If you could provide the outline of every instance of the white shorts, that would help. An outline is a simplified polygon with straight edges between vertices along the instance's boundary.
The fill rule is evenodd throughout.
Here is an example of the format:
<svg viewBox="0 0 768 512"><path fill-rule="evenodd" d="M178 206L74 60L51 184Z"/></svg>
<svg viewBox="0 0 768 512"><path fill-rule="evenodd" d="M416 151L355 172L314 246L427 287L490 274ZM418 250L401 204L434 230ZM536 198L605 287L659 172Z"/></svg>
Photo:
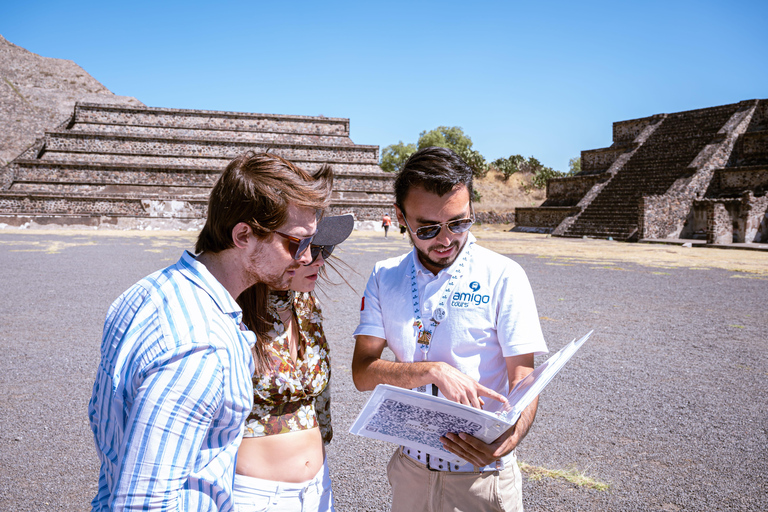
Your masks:
<svg viewBox="0 0 768 512"><path fill-rule="evenodd" d="M327 460L313 479L302 483L291 483L267 480L236 474L234 481L234 500L237 512L261 512L270 511L303 512L334 512L333 496Z"/></svg>

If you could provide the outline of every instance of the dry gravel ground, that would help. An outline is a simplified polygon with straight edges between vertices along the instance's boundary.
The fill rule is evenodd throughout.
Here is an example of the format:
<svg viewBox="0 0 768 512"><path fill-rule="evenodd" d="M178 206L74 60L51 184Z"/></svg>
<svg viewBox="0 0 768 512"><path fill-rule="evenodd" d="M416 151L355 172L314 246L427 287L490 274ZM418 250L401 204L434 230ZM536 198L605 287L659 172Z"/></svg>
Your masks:
<svg viewBox="0 0 768 512"><path fill-rule="evenodd" d="M602 241L558 239L479 226L474 230L482 243L516 260L528 271L551 352L592 328L596 333L544 392L535 425L519 449L519 460L550 475L536 481L534 472L524 473L524 499L527 511L651 511L768 510L768 335L768 252L614 243ZM0 510L85 510L96 489L97 467L86 411L98 359L101 326L108 306L123 290L148 273L176 261L181 251L193 245L194 233L80 232L28 232L0 230L0 504ZM352 287L325 285L320 293L333 352L334 419L336 436L328 452L339 511L389 510L389 488L384 471L393 446L345 434L368 395L354 390L349 370L360 295L374 261L409 250L397 234L385 240L382 233L357 232L336 252L356 273L347 273ZM607 485L607 491L575 484L553 475L556 470L570 471Z"/></svg>

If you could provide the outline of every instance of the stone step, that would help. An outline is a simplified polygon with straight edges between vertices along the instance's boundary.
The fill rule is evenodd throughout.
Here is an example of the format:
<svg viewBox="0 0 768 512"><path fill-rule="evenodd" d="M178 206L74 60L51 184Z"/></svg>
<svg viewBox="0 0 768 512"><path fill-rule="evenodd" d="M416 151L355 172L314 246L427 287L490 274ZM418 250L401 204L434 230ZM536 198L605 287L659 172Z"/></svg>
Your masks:
<svg viewBox="0 0 768 512"><path fill-rule="evenodd" d="M0 214L13 216L17 214L34 215L95 216L150 218L172 217L179 219L205 219L207 207L207 197L180 197L172 196L138 197L122 195L104 194L97 196L85 196L75 193L70 194L37 192L16 192L0 191ZM392 204L391 198L381 199L375 197L362 199L348 198L332 200L331 210L350 208L356 210L361 207L374 209L378 211L382 208L390 208Z"/></svg>
<svg viewBox="0 0 768 512"><path fill-rule="evenodd" d="M57 154L48 154L46 160L16 160L9 166L16 176L34 179L50 174L53 179L66 179L70 176L75 176L79 179L87 180L90 172L107 180L124 173L151 173L168 174L168 180L173 180L178 176L185 180L191 179L195 173L220 174L231 160L225 159L205 159L201 158L179 159L181 165L168 163L171 159L163 158L142 158L147 164L133 163L112 163L113 158L106 155L96 155L86 163L79 161L56 161ZM337 178L344 176L393 182L394 175L383 172L377 164L369 163L353 163L340 162L331 164ZM311 173L318 171L324 162L306 162L294 160L297 165Z"/></svg>
<svg viewBox="0 0 768 512"><path fill-rule="evenodd" d="M205 169L181 167L174 168L164 167L97 165L59 164L37 161L23 161L12 164L13 179L9 190L17 192L28 192L37 191L69 193L77 192L90 195L107 192L114 193L139 193L152 195L173 194L201 194L207 196L220 173L219 169L211 168ZM341 193L358 193L366 190L372 193L392 194L394 176L383 172L376 166L371 173L362 172L344 173L335 168L334 191Z"/></svg>
<svg viewBox="0 0 768 512"><path fill-rule="evenodd" d="M321 116L301 116L197 110L120 106L78 103L75 108L73 123L106 124L132 126L149 126L201 130L226 130L343 136L349 137L349 120L344 118L329 118Z"/></svg>
<svg viewBox="0 0 768 512"><path fill-rule="evenodd" d="M135 180L143 181L146 174L158 174L163 176L159 184L172 182L178 179L185 181L198 178L203 175L211 175L215 178L204 178L211 184L229 161L223 162L225 165L207 166L176 166L172 165L152 166L129 164L121 165L74 162L58 162L51 160L15 160L10 166L16 179L31 180L49 179L54 180L88 180L92 177L97 180L106 181L118 179ZM360 178L391 183L395 178L394 174L384 173L377 164L363 164L337 163L332 165L336 179L349 179ZM296 164L311 173L318 171L324 163L295 161Z"/></svg>
<svg viewBox="0 0 768 512"><path fill-rule="evenodd" d="M194 186L172 185L160 186L150 183L145 184L129 183L96 183L30 182L16 181L10 189L10 193L22 194L26 193L67 196L76 195L84 197L95 197L108 196L132 198L172 198L178 200L207 200L211 191L211 186ZM341 202L359 201L392 204L392 192L386 190L378 192L367 190L357 190L351 187L346 189L335 186L331 196L332 203Z"/></svg>
<svg viewBox="0 0 768 512"><path fill-rule="evenodd" d="M131 137L223 141L251 143L255 142L268 143L279 142L298 145L342 146L351 146L355 145L347 136L285 133L270 132L194 129L170 127L117 125L105 124L78 123L66 131L73 133L104 134L116 137Z"/></svg>
<svg viewBox="0 0 768 512"><path fill-rule="evenodd" d="M97 215L143 217L150 217L158 213L157 207L157 201L164 198L156 198L152 200L133 197L104 195L96 197L92 196L86 197L74 194L18 193L2 191L0 195L0 212L7 214L21 213L28 214L87 215ZM167 197L166 201L171 209L175 207L179 218L204 218L208 200L202 198L189 200L179 200L173 197Z"/></svg>
<svg viewBox="0 0 768 512"><path fill-rule="evenodd" d="M105 155L116 158L111 161L118 163L140 163L142 157L150 156L154 158L198 158L230 160L248 150L259 152L270 151L293 161L300 161L362 163L378 163L378 146L308 146L278 143L241 142L188 139L176 139L129 137L117 137L106 134L76 133L65 131L47 132L44 152L41 159L48 159L48 154L69 155L52 158L60 161L78 159L77 154L87 154L89 159L98 155Z"/></svg>

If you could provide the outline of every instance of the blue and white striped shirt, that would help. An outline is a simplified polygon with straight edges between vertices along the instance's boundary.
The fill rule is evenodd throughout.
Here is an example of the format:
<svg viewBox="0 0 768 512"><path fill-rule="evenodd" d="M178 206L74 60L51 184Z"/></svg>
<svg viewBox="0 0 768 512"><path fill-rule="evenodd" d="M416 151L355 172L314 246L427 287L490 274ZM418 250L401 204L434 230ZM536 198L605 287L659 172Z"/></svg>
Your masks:
<svg viewBox="0 0 768 512"><path fill-rule="evenodd" d="M89 407L89 416L101 465L98 494L92 502L93 510L233 510L232 493L236 453L242 438L243 426L252 405L252 375L254 368L251 350L256 335L241 328L242 311L230 294L191 253L185 252L177 263L145 278L124 292L110 307L104 326L100 361Z"/></svg>

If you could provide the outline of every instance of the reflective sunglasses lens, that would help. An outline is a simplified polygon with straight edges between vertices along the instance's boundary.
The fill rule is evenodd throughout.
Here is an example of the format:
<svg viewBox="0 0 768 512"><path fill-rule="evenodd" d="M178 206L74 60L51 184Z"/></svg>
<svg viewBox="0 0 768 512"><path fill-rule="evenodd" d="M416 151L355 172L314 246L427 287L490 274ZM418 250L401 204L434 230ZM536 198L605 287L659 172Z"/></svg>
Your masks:
<svg viewBox="0 0 768 512"><path fill-rule="evenodd" d="M447 225L450 231L455 234L463 233L470 229L474 222L472 219L462 219L455 221L449 222Z"/></svg>
<svg viewBox="0 0 768 512"><path fill-rule="evenodd" d="M322 253L323 259L326 260L329 258L332 253L335 246L334 245L326 246L312 245L311 247L312 263L316 261L319 255Z"/></svg>
<svg viewBox="0 0 768 512"><path fill-rule="evenodd" d="M292 239L288 239L288 251L292 258L297 259L298 259L296 255L300 245L296 240Z"/></svg>
<svg viewBox="0 0 768 512"><path fill-rule="evenodd" d="M424 240L428 240L436 237L439 233L441 229L441 225L434 225L430 226L425 226L421 227L416 230L416 235L419 239Z"/></svg>
<svg viewBox="0 0 768 512"><path fill-rule="evenodd" d="M292 250L293 258L297 260L301 258L306 251L310 247L313 237L301 239L298 243L294 242L296 245L296 249L294 253Z"/></svg>
<svg viewBox="0 0 768 512"><path fill-rule="evenodd" d="M311 263L314 263L320 254L322 252L323 248L322 246L318 246L312 245L310 251L311 249Z"/></svg>

